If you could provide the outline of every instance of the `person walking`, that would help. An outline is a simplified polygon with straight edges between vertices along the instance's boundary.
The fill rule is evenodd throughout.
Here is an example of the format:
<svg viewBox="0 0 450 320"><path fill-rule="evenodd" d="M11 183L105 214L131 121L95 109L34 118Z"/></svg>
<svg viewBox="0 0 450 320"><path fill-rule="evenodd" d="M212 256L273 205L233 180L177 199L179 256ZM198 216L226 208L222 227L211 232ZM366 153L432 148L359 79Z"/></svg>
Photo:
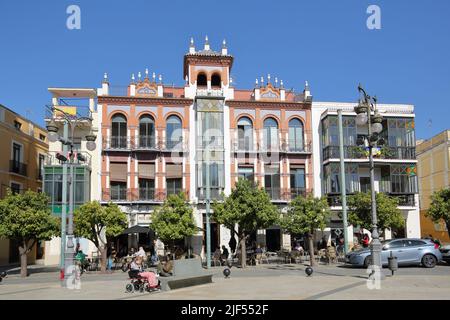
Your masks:
<svg viewBox="0 0 450 320"><path fill-rule="evenodd" d="M232 235L229 241L229 244L228 242L231 252L231 254L235 254L236 250L237 243L235 238L234 235Z"/></svg>

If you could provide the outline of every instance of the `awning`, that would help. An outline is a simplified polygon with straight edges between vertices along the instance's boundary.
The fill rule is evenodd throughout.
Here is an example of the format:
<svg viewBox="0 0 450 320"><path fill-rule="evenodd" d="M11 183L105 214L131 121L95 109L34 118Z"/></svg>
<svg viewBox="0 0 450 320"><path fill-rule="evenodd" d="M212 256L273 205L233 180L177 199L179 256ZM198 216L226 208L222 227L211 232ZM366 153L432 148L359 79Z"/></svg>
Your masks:
<svg viewBox="0 0 450 320"><path fill-rule="evenodd" d="M149 234L150 237L154 238L155 236L155 232L151 229L150 228L137 225L136 225L126 229L121 233L124 234L133 234L137 233L144 234Z"/></svg>

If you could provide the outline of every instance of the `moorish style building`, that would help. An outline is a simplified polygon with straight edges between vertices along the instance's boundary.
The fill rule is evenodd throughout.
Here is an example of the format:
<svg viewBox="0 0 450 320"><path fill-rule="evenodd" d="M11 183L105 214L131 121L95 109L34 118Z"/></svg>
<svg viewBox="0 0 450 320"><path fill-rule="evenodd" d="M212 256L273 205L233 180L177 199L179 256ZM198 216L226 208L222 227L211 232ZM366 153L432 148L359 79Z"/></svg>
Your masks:
<svg viewBox="0 0 450 320"><path fill-rule="evenodd" d="M129 86L122 88L111 86L106 75L102 87L98 92L98 108L101 145L101 202L114 201L129 215L130 225L151 223L151 213L171 194L182 191L194 206L195 218L200 231L205 230L205 207L206 165L210 162L211 199L219 199L222 192L229 194L238 178L242 177L256 182L268 192L273 202L284 208L293 196L310 192L313 185L312 175L311 96L308 88L299 96L285 89L282 81L270 76L258 78L253 89L234 88L231 75L234 58L228 51L225 40L221 51L212 51L207 38L203 50L196 50L192 39L188 54L184 55L183 74L185 85L179 88L163 84L162 77L146 70L144 75L132 76ZM254 234L254 239L272 251L291 246L289 237L282 234L278 226ZM212 222L212 248L228 244L230 237L229 230ZM195 253L201 254L205 239L204 231L200 232L189 241Z"/></svg>

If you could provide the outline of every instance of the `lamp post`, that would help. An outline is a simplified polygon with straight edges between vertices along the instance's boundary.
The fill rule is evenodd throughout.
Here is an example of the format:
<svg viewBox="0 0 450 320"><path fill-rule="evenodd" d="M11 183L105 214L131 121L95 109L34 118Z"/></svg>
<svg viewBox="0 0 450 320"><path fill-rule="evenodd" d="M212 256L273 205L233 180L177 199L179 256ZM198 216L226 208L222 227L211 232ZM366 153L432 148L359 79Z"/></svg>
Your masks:
<svg viewBox="0 0 450 320"><path fill-rule="evenodd" d="M357 114L356 121L357 125L368 125L368 134L365 138L364 144L368 146L369 154L370 177L371 191L372 230L372 241L370 247L371 250L372 266L379 271L382 271L381 252L382 246L379 239L378 226L376 207L376 194L374 186L374 170L373 147L379 144L384 144L384 139L380 139L379 135L383 129L382 122L382 116L377 112L376 107L377 99L368 95L363 88L359 85L357 90L365 96L354 109Z"/></svg>
<svg viewBox="0 0 450 320"><path fill-rule="evenodd" d="M88 117L80 117L68 114L62 110L53 106L49 108L52 113L53 117L46 127L49 133L48 138L50 142L55 142L60 141L63 145L63 156L59 155L59 160L63 162L62 204L61 241L61 280L67 279L67 269L73 265L74 255L73 228L74 194L74 164L73 141L75 128L83 121L89 121L92 125L92 118ZM89 134L85 136L87 143L86 147L90 151L94 151L96 147L95 142L96 138L91 129ZM58 126L54 118L55 112L58 112L58 120L64 121L64 130L63 137L58 136ZM67 250L65 245L66 235L66 230L67 184L69 184L69 216L67 232ZM65 157L68 147L70 147L69 157ZM68 167L70 171L69 177L67 177ZM69 128L70 130L70 139L69 136ZM83 159L82 155L79 159Z"/></svg>

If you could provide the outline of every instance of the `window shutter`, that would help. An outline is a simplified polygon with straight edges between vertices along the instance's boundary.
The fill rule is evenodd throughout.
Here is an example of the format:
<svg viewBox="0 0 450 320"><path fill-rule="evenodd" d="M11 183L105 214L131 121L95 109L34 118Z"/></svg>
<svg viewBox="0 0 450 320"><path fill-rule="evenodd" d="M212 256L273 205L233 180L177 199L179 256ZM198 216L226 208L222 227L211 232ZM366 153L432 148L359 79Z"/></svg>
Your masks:
<svg viewBox="0 0 450 320"><path fill-rule="evenodd" d="M144 178L148 178L153 179L155 176L155 164L153 163L139 163L138 167L139 177Z"/></svg>
<svg viewBox="0 0 450 320"><path fill-rule="evenodd" d="M127 164L125 163L110 163L110 180L113 181L126 182L127 180Z"/></svg>
<svg viewBox="0 0 450 320"><path fill-rule="evenodd" d="M167 164L166 167L166 178L182 178L182 165L180 164Z"/></svg>

